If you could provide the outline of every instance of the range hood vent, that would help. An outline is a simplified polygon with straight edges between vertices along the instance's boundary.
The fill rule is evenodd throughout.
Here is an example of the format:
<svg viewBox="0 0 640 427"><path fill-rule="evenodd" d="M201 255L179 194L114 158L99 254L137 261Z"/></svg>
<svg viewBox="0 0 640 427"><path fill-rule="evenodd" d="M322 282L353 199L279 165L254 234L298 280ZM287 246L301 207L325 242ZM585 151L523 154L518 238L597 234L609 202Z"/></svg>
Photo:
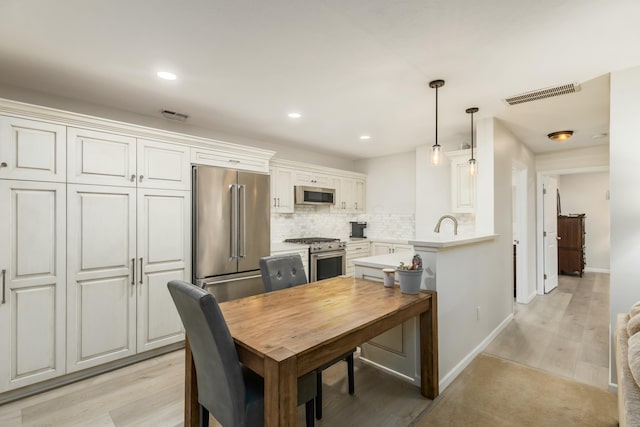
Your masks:
<svg viewBox="0 0 640 427"><path fill-rule="evenodd" d="M172 120L178 121L185 122L189 116L185 114L172 111L168 110L161 110L161 114L166 118Z"/></svg>
<svg viewBox="0 0 640 427"><path fill-rule="evenodd" d="M522 103L529 102L552 97L563 95L580 91L580 85L576 83L572 83L563 85L536 90L513 96L505 99L505 101L510 105L514 105Z"/></svg>

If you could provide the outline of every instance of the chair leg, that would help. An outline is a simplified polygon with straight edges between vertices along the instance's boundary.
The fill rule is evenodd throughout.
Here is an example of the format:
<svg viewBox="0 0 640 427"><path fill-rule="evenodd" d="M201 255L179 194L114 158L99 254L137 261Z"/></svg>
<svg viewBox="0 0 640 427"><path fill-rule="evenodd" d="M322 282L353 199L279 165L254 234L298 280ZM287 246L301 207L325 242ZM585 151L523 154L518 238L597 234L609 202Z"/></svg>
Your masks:
<svg viewBox="0 0 640 427"><path fill-rule="evenodd" d="M352 352L347 358L348 370L348 381L349 395L353 395L355 391L354 378L354 357Z"/></svg>
<svg viewBox="0 0 640 427"><path fill-rule="evenodd" d="M317 388L315 400L315 407L316 419L322 419L322 370L317 370L316 372Z"/></svg>
<svg viewBox="0 0 640 427"><path fill-rule="evenodd" d="M200 427L208 427L209 425L209 413L207 409L203 406L199 404L200 410Z"/></svg>
<svg viewBox="0 0 640 427"><path fill-rule="evenodd" d="M314 427L315 423L314 416L314 399L311 399L305 403L306 417L306 427Z"/></svg>

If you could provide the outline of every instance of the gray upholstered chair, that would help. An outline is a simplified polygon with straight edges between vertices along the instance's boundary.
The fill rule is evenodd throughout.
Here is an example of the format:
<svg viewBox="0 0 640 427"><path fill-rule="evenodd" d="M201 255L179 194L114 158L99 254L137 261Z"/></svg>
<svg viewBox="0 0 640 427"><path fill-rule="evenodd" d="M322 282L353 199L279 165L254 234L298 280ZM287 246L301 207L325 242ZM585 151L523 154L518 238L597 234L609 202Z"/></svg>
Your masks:
<svg viewBox="0 0 640 427"><path fill-rule="evenodd" d="M175 280L168 283L169 290L184 325L191 348L196 372L201 426L208 426L209 412L225 427L256 426L264 426L264 385L263 378L244 366L239 361L234 343L215 297L211 294L196 286L186 282ZM316 391L316 376L312 372L298 379L298 403L306 402L306 421L308 427L314 426L314 399Z"/></svg>
<svg viewBox="0 0 640 427"><path fill-rule="evenodd" d="M264 286L265 292L269 292L301 285L307 284L307 280L300 254L285 254L283 255L277 255L261 258L259 263ZM354 394L354 362L353 355L355 348L347 353L333 360L316 370L317 378L317 387L315 407L316 413L316 417L319 421L322 417L322 371L336 363L342 360L347 360L348 376L348 388L350 396Z"/></svg>

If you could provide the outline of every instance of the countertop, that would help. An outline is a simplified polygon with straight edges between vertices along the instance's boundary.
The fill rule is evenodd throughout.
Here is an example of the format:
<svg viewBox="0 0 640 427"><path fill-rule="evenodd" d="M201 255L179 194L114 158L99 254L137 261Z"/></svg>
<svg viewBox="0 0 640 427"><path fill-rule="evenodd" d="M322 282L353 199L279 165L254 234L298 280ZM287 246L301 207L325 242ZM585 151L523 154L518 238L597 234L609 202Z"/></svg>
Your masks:
<svg viewBox="0 0 640 427"><path fill-rule="evenodd" d="M406 252L404 253L395 253L359 258L353 260L354 265L359 266L363 266L377 268L395 268L400 265L400 261L406 264L411 264L414 254Z"/></svg>
<svg viewBox="0 0 640 427"><path fill-rule="evenodd" d="M310 245L306 244L302 244L285 242L271 242L271 253L283 251L291 251L309 249Z"/></svg>
<svg viewBox="0 0 640 427"><path fill-rule="evenodd" d="M499 235L493 234L479 234L461 235L455 236L443 234L434 234L436 233L413 240L409 240L409 244L411 244L415 247L445 248L471 244L495 239Z"/></svg>

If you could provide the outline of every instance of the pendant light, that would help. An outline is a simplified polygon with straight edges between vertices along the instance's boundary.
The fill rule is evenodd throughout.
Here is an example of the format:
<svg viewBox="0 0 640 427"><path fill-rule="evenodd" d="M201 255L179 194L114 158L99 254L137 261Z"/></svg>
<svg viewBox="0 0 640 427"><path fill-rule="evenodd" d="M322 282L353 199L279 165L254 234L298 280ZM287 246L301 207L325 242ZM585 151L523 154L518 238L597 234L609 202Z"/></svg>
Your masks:
<svg viewBox="0 0 640 427"><path fill-rule="evenodd" d="M441 162L442 152L441 147L438 143L438 88L444 86L445 82L444 80L434 80L429 83L429 86L436 89L435 106L435 143L432 147L431 160L431 164L437 165Z"/></svg>
<svg viewBox="0 0 640 427"><path fill-rule="evenodd" d="M472 176L476 175L477 171L477 163L474 157L474 143L473 120L473 114L480 110L476 107L468 108L465 112L471 115L471 126L470 130L471 134L471 157L468 162L469 168L469 174Z"/></svg>

